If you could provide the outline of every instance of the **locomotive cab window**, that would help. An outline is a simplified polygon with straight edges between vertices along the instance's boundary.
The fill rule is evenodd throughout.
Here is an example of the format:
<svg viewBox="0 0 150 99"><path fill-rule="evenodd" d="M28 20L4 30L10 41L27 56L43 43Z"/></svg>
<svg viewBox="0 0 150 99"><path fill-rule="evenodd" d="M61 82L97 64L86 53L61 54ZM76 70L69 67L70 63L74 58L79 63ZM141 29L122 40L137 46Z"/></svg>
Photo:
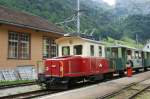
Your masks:
<svg viewBox="0 0 150 99"><path fill-rule="evenodd" d="M94 45L90 45L90 50L91 56L94 56Z"/></svg>
<svg viewBox="0 0 150 99"><path fill-rule="evenodd" d="M65 56L70 55L70 47L69 46L65 46L63 47L62 48L62 55Z"/></svg>
<svg viewBox="0 0 150 99"><path fill-rule="evenodd" d="M76 45L75 44L74 48L73 52L74 50L74 55L82 55L82 45Z"/></svg>
<svg viewBox="0 0 150 99"><path fill-rule="evenodd" d="M98 47L99 51L99 56L102 56L102 47L100 46Z"/></svg>

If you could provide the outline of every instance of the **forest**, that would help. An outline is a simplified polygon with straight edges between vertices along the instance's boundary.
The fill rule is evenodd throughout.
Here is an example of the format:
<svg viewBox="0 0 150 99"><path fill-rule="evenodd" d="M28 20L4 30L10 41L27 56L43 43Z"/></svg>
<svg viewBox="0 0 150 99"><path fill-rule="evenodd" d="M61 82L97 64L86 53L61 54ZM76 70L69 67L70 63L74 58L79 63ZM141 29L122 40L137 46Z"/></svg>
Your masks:
<svg viewBox="0 0 150 99"><path fill-rule="evenodd" d="M98 0L101 2L97 2L92 0L80 0L81 4L81 16L80 14L81 22L81 33L83 33L90 34L93 30L93 35L98 39L106 40L110 38L117 40L130 40L128 39L134 40L134 41L138 39L140 42L144 44L150 37L150 27L149 29L150 23L150 8L149 10L150 4L150 0L134 0L134 2L131 1L133 0L117 0L115 8L106 4L103 0ZM76 32L76 22L75 20L70 22L62 23L60 22L64 22L64 21L73 19L76 15L76 0L0 0L0 5L8 7L13 9L40 16L52 22L61 27L67 32Z"/></svg>

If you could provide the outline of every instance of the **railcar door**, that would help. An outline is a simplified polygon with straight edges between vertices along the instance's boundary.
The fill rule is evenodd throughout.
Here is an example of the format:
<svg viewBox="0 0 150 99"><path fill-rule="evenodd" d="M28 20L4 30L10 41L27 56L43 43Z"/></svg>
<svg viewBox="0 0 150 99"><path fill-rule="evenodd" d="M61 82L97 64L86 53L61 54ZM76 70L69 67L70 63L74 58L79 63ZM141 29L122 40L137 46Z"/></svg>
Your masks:
<svg viewBox="0 0 150 99"><path fill-rule="evenodd" d="M133 68L141 68L142 67L142 63L141 52L139 51L135 51L135 55L134 59L132 59L134 65Z"/></svg>
<svg viewBox="0 0 150 99"><path fill-rule="evenodd" d="M91 57L91 69L92 73L95 73L96 71L96 57Z"/></svg>
<svg viewBox="0 0 150 99"><path fill-rule="evenodd" d="M117 63L118 57L118 48L112 48L111 51L112 63L113 61L114 67L117 71L119 69L117 68L118 66L117 67L118 61Z"/></svg>
<svg viewBox="0 0 150 99"><path fill-rule="evenodd" d="M112 65L113 63L113 68L115 68L115 70L120 71L124 70L125 69L126 55L126 48L120 47L111 47L111 55L109 56L111 61L110 62Z"/></svg>
<svg viewBox="0 0 150 99"><path fill-rule="evenodd" d="M110 59L109 60L109 64L111 69L116 69L115 65L116 67L115 59L112 57L111 52L111 48L107 48L105 49L106 51L105 55L106 53L106 58Z"/></svg>
<svg viewBox="0 0 150 99"><path fill-rule="evenodd" d="M150 67L150 52L147 52L147 66Z"/></svg>
<svg viewBox="0 0 150 99"><path fill-rule="evenodd" d="M119 47L121 48L118 48L118 57L116 61L116 63L117 61L116 66L119 71L121 70L121 71L125 69L126 62L127 58L127 49L123 47Z"/></svg>

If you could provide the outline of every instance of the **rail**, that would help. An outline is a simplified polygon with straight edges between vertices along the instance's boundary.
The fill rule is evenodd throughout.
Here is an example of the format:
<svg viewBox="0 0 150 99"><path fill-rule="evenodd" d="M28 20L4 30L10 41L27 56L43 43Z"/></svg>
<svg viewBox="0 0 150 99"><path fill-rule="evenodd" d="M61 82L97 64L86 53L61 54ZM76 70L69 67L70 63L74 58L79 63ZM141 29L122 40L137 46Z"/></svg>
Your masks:
<svg viewBox="0 0 150 99"><path fill-rule="evenodd" d="M0 99L28 99L42 96L52 94L57 92L59 91L55 91L41 90L35 90L37 91L33 91L24 93L17 94L6 96L4 96L0 97Z"/></svg>
<svg viewBox="0 0 150 99"><path fill-rule="evenodd" d="M0 85L0 90L9 88L20 87L25 86L36 85L36 82L26 82L28 83L24 83L14 84L2 85Z"/></svg>
<svg viewBox="0 0 150 99"><path fill-rule="evenodd" d="M140 90L134 94L129 97L128 99L133 99L146 90L150 88L150 85L147 85L146 87Z"/></svg>
<svg viewBox="0 0 150 99"><path fill-rule="evenodd" d="M114 92L110 93L96 99L124 99L125 96L126 98L127 99L132 99L142 92L149 88L150 88L150 85L147 85L139 84L147 80L149 80L149 78L144 80L143 80L139 82L133 83L129 85L128 85L121 89Z"/></svg>

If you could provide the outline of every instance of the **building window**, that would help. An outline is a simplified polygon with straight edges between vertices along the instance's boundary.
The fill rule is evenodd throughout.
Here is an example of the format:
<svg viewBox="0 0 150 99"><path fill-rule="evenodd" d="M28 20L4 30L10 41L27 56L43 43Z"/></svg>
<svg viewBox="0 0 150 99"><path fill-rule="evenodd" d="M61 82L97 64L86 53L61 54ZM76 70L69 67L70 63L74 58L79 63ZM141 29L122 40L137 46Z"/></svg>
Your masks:
<svg viewBox="0 0 150 99"><path fill-rule="evenodd" d="M46 37L44 37L43 40L43 58L50 58L58 56L57 55L57 46L55 42L55 41L50 38Z"/></svg>
<svg viewBox="0 0 150 99"><path fill-rule="evenodd" d="M102 56L102 47L101 46L97 47L99 48L99 56Z"/></svg>
<svg viewBox="0 0 150 99"><path fill-rule="evenodd" d="M8 49L8 58L15 59L30 59L30 35L26 33L22 33L10 32L9 34Z"/></svg>
<svg viewBox="0 0 150 99"><path fill-rule="evenodd" d="M91 56L94 56L94 45L90 45L90 50Z"/></svg>
<svg viewBox="0 0 150 99"><path fill-rule="evenodd" d="M82 55L82 45L75 45L74 48L74 55Z"/></svg>
<svg viewBox="0 0 150 99"><path fill-rule="evenodd" d="M149 48L149 46L146 47Z"/></svg>
<svg viewBox="0 0 150 99"><path fill-rule="evenodd" d="M62 54L63 56L67 56L70 55L70 47L69 46L66 46L62 47Z"/></svg>

